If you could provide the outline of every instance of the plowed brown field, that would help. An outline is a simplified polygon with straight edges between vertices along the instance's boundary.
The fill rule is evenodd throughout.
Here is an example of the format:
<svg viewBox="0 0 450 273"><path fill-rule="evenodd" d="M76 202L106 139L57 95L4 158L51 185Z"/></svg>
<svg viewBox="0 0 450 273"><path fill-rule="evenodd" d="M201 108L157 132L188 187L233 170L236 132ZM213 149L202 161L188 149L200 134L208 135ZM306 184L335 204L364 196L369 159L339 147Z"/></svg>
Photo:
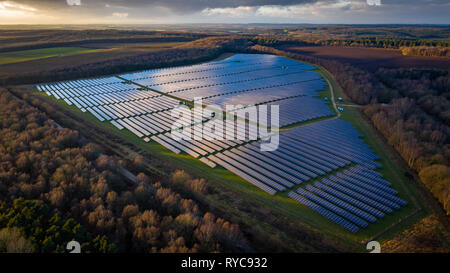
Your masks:
<svg viewBox="0 0 450 273"><path fill-rule="evenodd" d="M335 47L326 46L308 47L301 47L295 46L293 47L286 47L282 49L284 50L317 57L332 59L349 63L366 69L370 71L376 71L379 67L394 68L418 68L441 69L450 69L450 58L438 57L403 56L399 50L387 49L365 48Z"/></svg>

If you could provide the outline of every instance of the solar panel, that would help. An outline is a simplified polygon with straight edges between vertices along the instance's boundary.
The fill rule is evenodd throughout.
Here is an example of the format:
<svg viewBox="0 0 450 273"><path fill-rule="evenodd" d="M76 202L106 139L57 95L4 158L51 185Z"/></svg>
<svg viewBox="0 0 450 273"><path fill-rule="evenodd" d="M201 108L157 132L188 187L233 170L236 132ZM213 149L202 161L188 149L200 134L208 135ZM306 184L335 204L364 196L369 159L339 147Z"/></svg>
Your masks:
<svg viewBox="0 0 450 273"><path fill-rule="evenodd" d="M94 79L77 80L37 85L36 89L76 107L102 122L109 122L119 130L127 130L145 142L155 141L175 153L186 153L212 168L219 165L271 195L299 184L295 191L287 195L354 233L387 214L407 204L377 170L381 167L378 156L364 143L363 137L351 123L331 117L335 115L327 100L321 100L318 92L327 88L327 83L316 70L314 66L277 56L264 54L236 54L223 60L191 65L148 70ZM171 116L171 110L182 104L189 105L201 97L203 105L213 104L223 108L227 105L241 105L233 111L241 122L246 120L246 112L254 106L267 109L267 120L258 119L257 124L261 129L271 126L272 106L278 106L280 117L278 125L281 129L279 144L271 144L276 150L269 152L262 151L262 131L258 139L250 139L248 122L226 127L235 139L226 139L226 133L217 139L215 131L203 130L204 125L210 128L218 120L205 114L200 122L184 116L178 119ZM175 122L185 122L176 131L189 126L193 133L202 132L205 138L174 140L170 135ZM243 135L245 139L236 138ZM304 182L313 180L310 184Z"/></svg>

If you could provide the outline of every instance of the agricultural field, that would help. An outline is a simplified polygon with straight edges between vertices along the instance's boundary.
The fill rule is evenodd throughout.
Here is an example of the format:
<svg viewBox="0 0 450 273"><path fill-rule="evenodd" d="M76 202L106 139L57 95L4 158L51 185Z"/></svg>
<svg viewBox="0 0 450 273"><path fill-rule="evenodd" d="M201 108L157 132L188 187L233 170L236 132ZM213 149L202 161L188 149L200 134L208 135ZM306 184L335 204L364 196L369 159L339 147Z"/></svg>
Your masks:
<svg viewBox="0 0 450 273"><path fill-rule="evenodd" d="M6 52L0 53L0 65L23 62L40 59L44 59L54 57L70 55L75 54L87 53L96 52L100 49L96 49L81 47L56 47L54 48L48 48L28 50L20 51Z"/></svg>
<svg viewBox="0 0 450 273"><path fill-rule="evenodd" d="M280 207L283 212L306 219L306 223L326 233L336 233L354 241L369 239L389 226L412 213L416 208L411 196L398 180L386 169L384 156L380 157L367 142L365 137L345 117L334 103L334 89L329 80L315 66L272 55L257 55L237 54L224 59L196 65L150 70L100 78L68 81L37 85L34 90L53 98L100 124L104 124L136 141L165 149L169 157L179 156L217 177L226 177L231 187L241 187L250 192L248 197L268 200ZM260 117L254 125L247 117L245 112L252 107L260 109L275 105L279 106L280 119L277 125ZM228 138L215 126L221 119L220 111L226 117L234 114L236 122L226 129L234 138ZM203 113L198 121L189 116L174 116L173 112L179 109L194 109L200 102ZM191 134L202 131L204 137L200 139L173 139L171 134L175 131L180 132L187 128ZM272 138L278 130L280 134L279 145L267 144L267 137ZM260 129L255 139L249 138L254 127L267 130L263 134ZM226 105L241 105L233 111L223 111ZM266 152L261 149L262 145L273 147ZM182 124L173 126L181 120Z"/></svg>
<svg viewBox="0 0 450 273"><path fill-rule="evenodd" d="M310 56L323 58L345 62L372 72L378 71L379 67L396 69L397 68L408 68L443 69L448 69L450 66L450 58L441 57L404 56L399 49L360 48L356 47L343 47L321 46L289 46L284 48L284 50Z"/></svg>
<svg viewBox="0 0 450 273"><path fill-rule="evenodd" d="M138 56L142 54L155 53L174 48L184 43L174 42L136 43L132 44L126 43L94 43L88 44L84 43L80 43L73 47L51 47L47 48L4 52L0 52L0 78L7 78L13 76L27 75L36 71L44 71L65 70L69 68L68 63L72 66L88 66L92 64L99 63L111 62L118 59Z"/></svg>

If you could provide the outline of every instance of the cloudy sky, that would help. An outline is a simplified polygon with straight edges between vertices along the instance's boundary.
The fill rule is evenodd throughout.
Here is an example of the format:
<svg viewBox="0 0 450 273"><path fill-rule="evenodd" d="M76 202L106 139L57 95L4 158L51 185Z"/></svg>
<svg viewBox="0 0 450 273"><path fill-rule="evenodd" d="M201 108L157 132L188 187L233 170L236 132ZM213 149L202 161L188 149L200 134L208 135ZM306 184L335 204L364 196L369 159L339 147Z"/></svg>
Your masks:
<svg viewBox="0 0 450 273"><path fill-rule="evenodd" d="M160 24L171 23L319 23L323 24L330 23L408 23L431 24L450 24L450 0L444 0L10 0L4 1L0 0L0 24L80 24L103 23L111 24L154 23Z"/></svg>

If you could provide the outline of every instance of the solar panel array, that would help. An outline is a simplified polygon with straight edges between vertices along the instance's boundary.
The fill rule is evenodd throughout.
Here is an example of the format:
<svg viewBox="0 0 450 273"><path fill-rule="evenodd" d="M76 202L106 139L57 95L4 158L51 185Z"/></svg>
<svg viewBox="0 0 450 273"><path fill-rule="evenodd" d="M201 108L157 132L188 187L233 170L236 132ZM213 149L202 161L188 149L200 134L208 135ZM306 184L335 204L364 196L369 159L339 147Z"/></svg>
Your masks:
<svg viewBox="0 0 450 273"><path fill-rule="evenodd" d="M306 96L299 96L297 97L290 97L281 99L277 99L269 101L264 101L265 98L252 98L255 102L255 106L267 106L267 112L269 117L272 117L271 105L279 105L279 115L280 117L278 126L282 127L314 119L333 116L334 112L322 101L312 97ZM265 122L259 121L260 124L266 126L271 126L270 119ZM246 101L244 97L238 96L233 102ZM238 117L245 118L244 114L238 115ZM229 111L233 113L238 111ZM297 106L301 105L301 107Z"/></svg>
<svg viewBox="0 0 450 273"><path fill-rule="evenodd" d="M318 98L318 92L328 86L313 66L272 55L237 54L224 60L195 65L151 70L105 78L71 81L38 85L37 89L93 115L102 122L109 122L120 130L127 130L147 142L155 141L175 153L187 153L214 169L218 164L269 194L290 190L288 196L354 233L406 204L386 180L376 170L380 165L377 161L378 157L365 145L356 129L349 123L336 119L317 122L282 131L273 152L262 152L260 145L264 142L259 134L257 139L250 139L250 123L233 124L232 135L245 134L245 139L227 139L224 131L222 139L215 139L216 132L201 129L205 126L213 128L219 117L204 115L199 122L188 117L175 118L170 111L182 105L197 102L219 108L228 105L239 105L238 109L229 113L237 113L238 119L246 120L245 112L253 106L261 107L268 106L268 113L272 114L271 105L278 105L280 112L279 127L335 115L327 102ZM181 120L185 123L175 132L188 128L192 137L196 132L203 132L203 139L196 138L176 140L171 136L174 123ZM270 117L267 122L259 121L258 127L271 126Z"/></svg>

